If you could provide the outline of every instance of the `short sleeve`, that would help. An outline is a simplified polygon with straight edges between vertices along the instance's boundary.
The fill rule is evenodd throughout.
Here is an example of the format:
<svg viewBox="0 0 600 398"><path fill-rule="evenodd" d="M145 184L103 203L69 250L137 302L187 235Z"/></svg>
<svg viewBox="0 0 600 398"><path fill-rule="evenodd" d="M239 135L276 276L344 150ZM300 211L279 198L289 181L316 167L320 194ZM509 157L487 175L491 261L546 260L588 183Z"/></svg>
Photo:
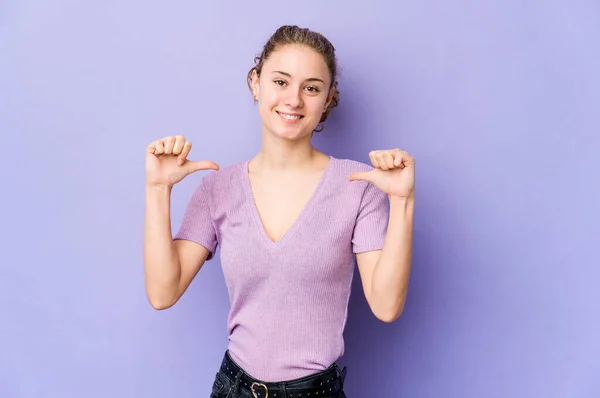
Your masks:
<svg viewBox="0 0 600 398"><path fill-rule="evenodd" d="M364 191L353 232L352 241L353 252L358 253L383 249L389 218L389 203L386 194L378 188L369 182Z"/></svg>
<svg viewBox="0 0 600 398"><path fill-rule="evenodd" d="M203 246L210 252L207 261L213 258L217 245L217 238L211 214L211 198L207 189L206 178L203 178L195 190L190 199L185 210L180 228L174 238L174 240L189 240L197 243Z"/></svg>

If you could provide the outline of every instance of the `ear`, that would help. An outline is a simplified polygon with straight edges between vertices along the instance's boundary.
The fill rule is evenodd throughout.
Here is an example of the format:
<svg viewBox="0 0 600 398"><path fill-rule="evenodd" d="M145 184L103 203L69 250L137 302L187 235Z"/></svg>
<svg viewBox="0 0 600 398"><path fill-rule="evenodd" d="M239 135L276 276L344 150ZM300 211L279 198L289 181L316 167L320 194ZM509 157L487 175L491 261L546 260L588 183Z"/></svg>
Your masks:
<svg viewBox="0 0 600 398"><path fill-rule="evenodd" d="M323 112L324 112L328 109L330 104L333 99L335 92L335 87L332 87L329 92L328 95L324 108Z"/></svg>
<svg viewBox="0 0 600 398"><path fill-rule="evenodd" d="M259 77L256 69L254 69L252 73L252 90L254 99L257 100L259 95L259 83L260 79Z"/></svg>

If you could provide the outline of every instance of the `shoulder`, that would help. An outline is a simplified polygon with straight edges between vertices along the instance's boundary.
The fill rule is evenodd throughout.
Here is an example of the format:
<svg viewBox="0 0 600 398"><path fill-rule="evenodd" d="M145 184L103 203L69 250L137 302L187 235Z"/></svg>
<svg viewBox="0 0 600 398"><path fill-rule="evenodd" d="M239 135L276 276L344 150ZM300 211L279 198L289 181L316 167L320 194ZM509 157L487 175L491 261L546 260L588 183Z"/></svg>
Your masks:
<svg viewBox="0 0 600 398"><path fill-rule="evenodd" d="M337 183L345 185L349 187L358 188L358 192L367 188L368 183L361 181L350 181L349 178L352 173L369 171L373 169L373 167L365 163L359 161L348 159L342 159L332 158L332 162L335 162L332 168L332 174L334 174L334 179Z"/></svg>
<svg viewBox="0 0 600 398"><path fill-rule="evenodd" d="M240 189L243 175L242 173L245 162L238 162L220 168L218 171L208 170L210 171L205 171L198 184L198 189L203 191L215 201L219 201L222 197L230 195L232 190Z"/></svg>
<svg viewBox="0 0 600 398"><path fill-rule="evenodd" d="M375 186L366 181L358 180L350 180L351 174L357 172L366 172L374 169L374 167L359 161L348 159L339 159L333 158L327 181L326 194L319 195L329 212L328 216L338 219L343 219L348 220L354 224L361 213L366 214L373 209L379 209L379 205L383 211L388 196Z"/></svg>
<svg viewBox="0 0 600 398"><path fill-rule="evenodd" d="M334 160L338 166L338 169L343 172L348 172L350 173L358 171L362 172L363 171L369 171L373 169L373 167L365 163L358 161L350 159L342 159L332 158L333 162Z"/></svg>
<svg viewBox="0 0 600 398"><path fill-rule="evenodd" d="M349 178L352 173L357 172L367 172L372 170L375 168L368 164L359 161L348 159L332 159L336 162L335 169L334 187L335 186L342 189L343 194L357 199L361 201L380 201L388 197L386 194L380 190L374 185L366 181L358 180L351 181Z"/></svg>
<svg viewBox="0 0 600 398"><path fill-rule="evenodd" d="M204 176L203 179L206 185L212 187L224 184L238 179L242 177L242 173L246 162L237 162L232 164L222 167L217 171L211 171Z"/></svg>

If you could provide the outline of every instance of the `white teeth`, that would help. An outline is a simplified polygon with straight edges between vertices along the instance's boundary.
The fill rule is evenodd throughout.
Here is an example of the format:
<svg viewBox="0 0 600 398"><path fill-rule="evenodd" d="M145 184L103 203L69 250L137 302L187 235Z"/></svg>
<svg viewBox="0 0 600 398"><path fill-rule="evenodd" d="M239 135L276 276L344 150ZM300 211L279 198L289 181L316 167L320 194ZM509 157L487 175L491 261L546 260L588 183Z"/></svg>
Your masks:
<svg viewBox="0 0 600 398"><path fill-rule="evenodd" d="M279 114L284 118L288 119L289 120L296 120L300 119L300 116L298 115L289 115L281 113Z"/></svg>

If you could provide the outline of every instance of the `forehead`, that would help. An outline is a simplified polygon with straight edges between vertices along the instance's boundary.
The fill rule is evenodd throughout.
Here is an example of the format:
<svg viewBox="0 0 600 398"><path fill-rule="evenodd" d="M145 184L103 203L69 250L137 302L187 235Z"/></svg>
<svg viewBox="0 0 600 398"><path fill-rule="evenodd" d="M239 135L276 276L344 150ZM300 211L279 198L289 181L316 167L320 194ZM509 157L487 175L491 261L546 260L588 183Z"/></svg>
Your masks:
<svg viewBox="0 0 600 398"><path fill-rule="evenodd" d="M288 73L295 79L319 78L325 81L330 80L329 71L323 56L316 51L306 46L298 45L284 45L273 52L265 62L263 66L263 72L269 73L273 71L280 71Z"/></svg>

